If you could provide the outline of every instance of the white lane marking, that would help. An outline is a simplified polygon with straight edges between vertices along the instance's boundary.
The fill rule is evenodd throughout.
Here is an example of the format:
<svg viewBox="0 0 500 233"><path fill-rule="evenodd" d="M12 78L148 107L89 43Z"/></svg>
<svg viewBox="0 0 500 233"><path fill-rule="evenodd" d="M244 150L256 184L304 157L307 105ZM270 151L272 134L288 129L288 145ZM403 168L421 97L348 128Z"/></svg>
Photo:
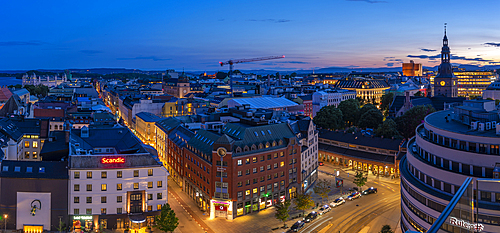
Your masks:
<svg viewBox="0 0 500 233"><path fill-rule="evenodd" d="M315 227L310 230L306 229L308 228L304 229L307 230L310 232L311 232L317 228L318 227L322 225L320 224L322 224L328 220L330 220L334 218L332 217L328 217L330 218L326 218L322 220L320 220L320 223L315 226Z"/></svg>

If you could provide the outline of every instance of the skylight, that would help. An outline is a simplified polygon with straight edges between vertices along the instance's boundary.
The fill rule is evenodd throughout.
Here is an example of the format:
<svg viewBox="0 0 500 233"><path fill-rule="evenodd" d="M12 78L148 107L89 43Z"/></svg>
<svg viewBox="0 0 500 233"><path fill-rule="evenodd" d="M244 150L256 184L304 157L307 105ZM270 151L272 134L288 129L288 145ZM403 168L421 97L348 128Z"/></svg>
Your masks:
<svg viewBox="0 0 500 233"><path fill-rule="evenodd" d="M258 133L254 131L255 136L258 137Z"/></svg>
<svg viewBox="0 0 500 233"><path fill-rule="evenodd" d="M271 134L271 132L268 128L267 132L270 134Z"/></svg>
<svg viewBox="0 0 500 233"><path fill-rule="evenodd" d="M261 131L263 137L264 135L265 137L265 135L264 131Z"/></svg>

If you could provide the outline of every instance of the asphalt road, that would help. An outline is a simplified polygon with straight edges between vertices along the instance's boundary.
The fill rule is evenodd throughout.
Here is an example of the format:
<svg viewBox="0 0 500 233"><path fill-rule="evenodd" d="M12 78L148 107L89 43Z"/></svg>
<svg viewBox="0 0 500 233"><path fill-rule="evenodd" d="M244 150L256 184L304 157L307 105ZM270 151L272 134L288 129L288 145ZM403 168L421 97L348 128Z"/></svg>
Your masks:
<svg viewBox="0 0 500 233"><path fill-rule="evenodd" d="M398 212L400 205L400 188L399 184L393 180L382 179L378 179L374 176L370 175L366 185L362 188L375 187L379 191L375 194L363 195L362 197L351 201L346 201L346 203L338 207L333 208L331 211L319 217L312 222L305 225L299 232L319 232L323 233L327 232L338 233L356 233L365 231L368 232L378 232L384 224L389 224L394 226L399 221ZM319 170L325 172L332 173L339 168L329 164L325 164L325 166L320 166ZM342 171L340 177L344 178L344 183L352 183L353 179L354 171L350 171L349 179L347 173ZM319 178L326 178L334 181L335 177L324 175ZM388 213L395 213L388 216L382 216ZM376 224L372 224L378 217L379 219ZM367 231L367 226L371 226L370 230ZM381 220L381 216L386 218Z"/></svg>
<svg viewBox="0 0 500 233"><path fill-rule="evenodd" d="M203 233L205 232L198 224L193 218L192 215L185 210L185 208L181 202L169 192L168 195L168 202L175 213L177 218L179 219L179 224L177 228L175 229L174 233Z"/></svg>

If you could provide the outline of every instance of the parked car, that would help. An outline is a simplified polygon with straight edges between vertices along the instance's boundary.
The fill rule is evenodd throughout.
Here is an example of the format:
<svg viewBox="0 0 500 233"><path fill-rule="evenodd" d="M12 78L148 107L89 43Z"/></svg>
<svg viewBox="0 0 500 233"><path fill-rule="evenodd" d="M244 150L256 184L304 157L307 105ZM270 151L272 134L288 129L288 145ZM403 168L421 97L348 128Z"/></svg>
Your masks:
<svg viewBox="0 0 500 233"><path fill-rule="evenodd" d="M350 194L347 198L349 200L353 200L358 198L361 197L361 193L357 192L354 192Z"/></svg>
<svg viewBox="0 0 500 233"><path fill-rule="evenodd" d="M314 211L310 213L304 218L304 222L308 223L317 218L318 214L318 213Z"/></svg>
<svg viewBox="0 0 500 233"><path fill-rule="evenodd" d="M292 225L291 230L296 232L302 228L303 227L305 223L302 221L298 221Z"/></svg>
<svg viewBox="0 0 500 233"><path fill-rule="evenodd" d="M371 194L373 193L377 193L377 188L372 187L370 188L369 188L363 191L362 194L365 195Z"/></svg>
<svg viewBox="0 0 500 233"><path fill-rule="evenodd" d="M339 198L338 198L332 202L331 201L330 206L333 207L331 208L336 207L345 203L345 199L341 197Z"/></svg>
<svg viewBox="0 0 500 233"><path fill-rule="evenodd" d="M325 164L323 162L319 162L319 166L323 166Z"/></svg>
<svg viewBox="0 0 500 233"><path fill-rule="evenodd" d="M319 212L319 215L322 215L330 211L331 209L329 205L324 205L324 206L320 208L318 212Z"/></svg>

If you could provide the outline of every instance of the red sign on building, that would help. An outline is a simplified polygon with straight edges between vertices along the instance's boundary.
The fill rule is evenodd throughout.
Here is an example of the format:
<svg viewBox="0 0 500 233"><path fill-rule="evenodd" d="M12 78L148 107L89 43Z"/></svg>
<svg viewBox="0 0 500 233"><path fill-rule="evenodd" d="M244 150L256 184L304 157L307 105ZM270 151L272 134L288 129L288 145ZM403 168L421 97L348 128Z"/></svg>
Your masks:
<svg viewBox="0 0 500 233"><path fill-rule="evenodd" d="M102 158L101 161L102 164L121 164L125 163L125 158L121 157L117 157L113 158Z"/></svg>
<svg viewBox="0 0 500 233"><path fill-rule="evenodd" d="M215 210L220 211L227 211L227 206L225 205L217 205L216 203L215 208Z"/></svg>

